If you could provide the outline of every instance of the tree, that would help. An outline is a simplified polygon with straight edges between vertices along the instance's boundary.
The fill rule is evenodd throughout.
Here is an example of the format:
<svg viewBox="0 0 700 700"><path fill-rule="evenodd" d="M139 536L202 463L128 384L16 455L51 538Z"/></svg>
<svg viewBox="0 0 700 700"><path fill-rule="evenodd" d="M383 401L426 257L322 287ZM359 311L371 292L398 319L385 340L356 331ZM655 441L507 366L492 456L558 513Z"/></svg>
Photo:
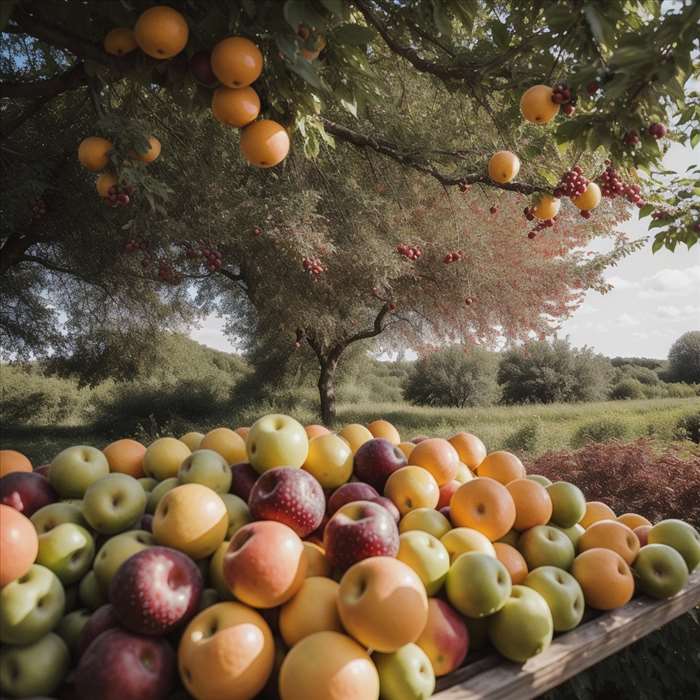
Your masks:
<svg viewBox="0 0 700 700"><path fill-rule="evenodd" d="M482 349L452 346L434 352L417 360L405 383L404 394L407 400L420 405L464 407L468 406L489 405L497 400L499 392L496 377L498 363L496 355Z"/></svg>
<svg viewBox="0 0 700 700"><path fill-rule="evenodd" d="M689 331L678 338L671 347L669 353L669 368L668 372L670 381L693 383L700 383L700 331Z"/></svg>
<svg viewBox="0 0 700 700"><path fill-rule="evenodd" d="M602 400L605 396L615 372L607 359L595 354L588 348L576 349L571 347L567 341L559 339L552 342L529 342L518 348L514 348L506 352L501 361L498 373L498 381L501 386L504 403L546 403Z"/></svg>

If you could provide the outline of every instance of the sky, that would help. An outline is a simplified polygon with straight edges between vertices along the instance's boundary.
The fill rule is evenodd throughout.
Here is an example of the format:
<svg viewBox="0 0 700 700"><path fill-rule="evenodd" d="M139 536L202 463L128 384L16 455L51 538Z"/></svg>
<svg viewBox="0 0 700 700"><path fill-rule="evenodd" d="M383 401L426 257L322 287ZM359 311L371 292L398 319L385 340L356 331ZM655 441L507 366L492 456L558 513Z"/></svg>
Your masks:
<svg viewBox="0 0 700 700"><path fill-rule="evenodd" d="M700 330L700 243L689 251L684 245L672 253L664 249L652 255L650 242L647 246L623 260L618 266L608 270L604 275L614 288L605 295L592 291L588 292L583 303L569 320L563 324L559 337L568 337L573 345L579 347L586 345L607 356L642 357L665 358L673 341L688 330ZM235 351L235 347L223 333L223 320L212 315L189 333L191 337L204 345L230 352ZM700 162L700 148L692 149L673 144L664 160L665 168L682 173L692 164ZM636 238L646 236L648 219L639 220L635 211L632 218L622 228Z"/></svg>

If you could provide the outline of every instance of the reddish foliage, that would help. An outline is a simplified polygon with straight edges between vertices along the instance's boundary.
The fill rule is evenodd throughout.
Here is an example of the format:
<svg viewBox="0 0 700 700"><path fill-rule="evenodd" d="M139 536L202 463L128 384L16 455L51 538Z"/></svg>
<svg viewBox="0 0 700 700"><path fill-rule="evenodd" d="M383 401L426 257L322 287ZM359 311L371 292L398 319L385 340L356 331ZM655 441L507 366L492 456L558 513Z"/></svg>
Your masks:
<svg viewBox="0 0 700 700"><path fill-rule="evenodd" d="M618 514L633 512L643 515L653 522L666 518L679 518L700 526L700 451L689 452L667 447L662 452L650 439L641 439L630 443L612 442L588 445L578 451L548 452L528 464L528 472L541 474L553 480L567 480L580 487L588 500L600 500L608 504Z"/></svg>

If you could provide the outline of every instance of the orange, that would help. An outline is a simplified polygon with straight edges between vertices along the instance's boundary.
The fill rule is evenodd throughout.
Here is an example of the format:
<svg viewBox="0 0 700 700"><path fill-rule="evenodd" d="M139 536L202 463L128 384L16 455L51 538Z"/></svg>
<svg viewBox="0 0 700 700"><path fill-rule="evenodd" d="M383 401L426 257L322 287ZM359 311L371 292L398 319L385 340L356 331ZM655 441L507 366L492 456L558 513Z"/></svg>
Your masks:
<svg viewBox="0 0 700 700"><path fill-rule="evenodd" d="M602 520L610 520L616 518L614 511L604 503L599 501L586 502L586 509L583 518L579 523L583 528L587 528L595 522Z"/></svg>
<svg viewBox="0 0 700 700"><path fill-rule="evenodd" d="M356 424L349 424L343 427L338 434L350 447L353 454L358 450L360 446L374 437L372 433L363 425L355 423Z"/></svg>
<svg viewBox="0 0 700 700"><path fill-rule="evenodd" d="M595 182L589 182L589 183L584 193L578 196L571 198L572 203L579 209L584 211L591 210L597 207L600 203L602 195L600 188Z"/></svg>
<svg viewBox="0 0 700 700"><path fill-rule="evenodd" d="M229 37L216 44L211 54L211 68L218 80L224 85L231 88L239 88L248 86L256 80L261 74L263 65L263 56L259 48L251 41L244 37Z"/></svg>
<svg viewBox="0 0 700 700"><path fill-rule="evenodd" d="M617 521L625 525L633 530L638 527L643 526L651 526L652 524L648 519L640 515L633 513L626 513L617 517Z"/></svg>
<svg viewBox="0 0 700 700"><path fill-rule="evenodd" d="M161 142L156 138L151 135L148 139L148 148L143 152L133 152L131 156L145 163L150 163L156 160L159 156L161 152Z"/></svg>
<svg viewBox="0 0 700 700"><path fill-rule="evenodd" d="M283 126L272 120L263 119L252 123L242 130L240 141L240 149L243 156L251 165L262 168L272 168L286 158L290 147L289 134Z"/></svg>
<svg viewBox="0 0 700 700"><path fill-rule="evenodd" d="M516 517L513 529L520 531L527 530L538 525L546 525L551 518L553 506L549 494L543 486L528 479L515 479L506 486L514 502L516 510Z"/></svg>
<svg viewBox="0 0 700 700"><path fill-rule="evenodd" d="M601 610L610 610L623 606L631 599L634 592L634 580L629 567L622 557L611 549L595 548L584 552L575 559L572 568L572 573L582 588L586 604L593 608Z"/></svg>
<svg viewBox="0 0 700 700"><path fill-rule="evenodd" d="M82 166L93 172L98 172L106 168L109 163L109 153L113 147L112 143L108 140L100 137L90 136L82 140L78 149L78 159Z"/></svg>
<svg viewBox="0 0 700 700"><path fill-rule="evenodd" d="M130 439L120 439L108 445L103 451L109 463L110 471L124 473L136 478L144 477L143 464L143 459L146 451L146 447L137 441Z"/></svg>
<svg viewBox="0 0 700 700"><path fill-rule="evenodd" d="M199 449L202 441L204 437L204 434L196 431L192 431L185 434L178 438L180 442L182 442L192 451Z"/></svg>
<svg viewBox="0 0 700 700"><path fill-rule="evenodd" d="M368 424L367 428L374 438L382 438L387 440L397 446L401 441L400 435L397 429L389 422L383 419L378 419Z"/></svg>
<svg viewBox="0 0 700 700"><path fill-rule="evenodd" d="M211 107L214 117L223 124L239 128L247 125L256 119L260 111L260 100L256 92L251 87L233 88L222 86L215 90L212 99Z"/></svg>
<svg viewBox="0 0 700 700"><path fill-rule="evenodd" d="M331 431L324 426L316 424L311 424L304 427L305 431L309 439L323 435L329 434Z"/></svg>
<svg viewBox="0 0 700 700"><path fill-rule="evenodd" d="M29 519L10 506L0 503L0 588L20 577L27 573L35 561L38 551L38 536L33 524Z"/></svg>
<svg viewBox="0 0 700 700"><path fill-rule="evenodd" d="M525 467L517 456L511 453L504 451L497 451L489 453L479 465L477 471L478 476L494 479L504 485L516 479L524 479L526 475Z"/></svg>
<svg viewBox="0 0 700 700"><path fill-rule="evenodd" d="M466 527L474 529L486 535L492 542L498 540L511 530L515 521L516 515L515 505L509 491L503 485L491 478L478 477L461 485L453 495L450 502L450 516L455 527Z"/></svg>
<svg viewBox="0 0 700 700"><path fill-rule="evenodd" d="M17 451L9 449L0 450L0 477L4 476L12 472L31 472L33 469L30 460L24 455Z"/></svg>
<svg viewBox="0 0 700 700"><path fill-rule="evenodd" d="M136 49L138 45L134 36L134 32L130 28L122 27L111 29L104 38L103 45L106 52L111 55L122 56Z"/></svg>
<svg viewBox="0 0 700 700"><path fill-rule="evenodd" d="M560 109L560 105L552 101L553 91L551 87L544 85L536 85L526 90L523 94L520 101L520 108L524 118L530 122L540 124L545 124L550 122L558 113Z"/></svg>
<svg viewBox="0 0 700 700"><path fill-rule="evenodd" d="M497 542L493 544L495 550L497 559L505 566L509 573L513 585L517 585L522 584L528 574L527 564L524 558L517 549L506 543Z"/></svg>
<svg viewBox="0 0 700 700"><path fill-rule="evenodd" d="M247 453L245 441L241 436L231 429L224 427L220 427L210 430L201 441L199 449L211 449L223 456L230 465L236 464L247 461Z"/></svg>
<svg viewBox="0 0 700 700"><path fill-rule="evenodd" d="M167 59L179 54L186 46L189 35L189 29L185 18L177 11L169 7L160 5L152 7L143 12L138 19L134 28L134 34L136 41L143 52L156 59Z"/></svg>
<svg viewBox="0 0 700 700"><path fill-rule="evenodd" d="M460 432L449 438L449 441L457 451L459 455L460 461L472 470L476 469L480 463L487 456L487 451L483 442L476 436L467 432Z"/></svg>
<svg viewBox="0 0 700 700"><path fill-rule="evenodd" d="M580 537L577 545L580 552L596 548L603 548L613 550L624 559L626 563L631 565L636 558L640 548L639 540L629 527L615 520L601 520L590 525Z"/></svg>
<svg viewBox="0 0 700 700"><path fill-rule="evenodd" d="M105 198L109 195L110 188L118 184L118 179L113 173L101 173L96 180L96 188L100 197Z"/></svg>
<svg viewBox="0 0 700 700"><path fill-rule="evenodd" d="M541 195L534 207L533 212L535 217L540 220L553 219L559 212L561 204L559 199L547 194Z"/></svg>
<svg viewBox="0 0 700 700"><path fill-rule="evenodd" d="M411 452L411 464L422 467L432 474L439 486L444 485L455 478L459 462L459 455L453 446L446 440L439 438L430 438L417 444Z"/></svg>
<svg viewBox="0 0 700 700"><path fill-rule="evenodd" d="M516 154L509 151L498 151L490 158L488 166L488 173L490 178L495 182L503 184L510 182L517 176L520 169L520 161Z"/></svg>

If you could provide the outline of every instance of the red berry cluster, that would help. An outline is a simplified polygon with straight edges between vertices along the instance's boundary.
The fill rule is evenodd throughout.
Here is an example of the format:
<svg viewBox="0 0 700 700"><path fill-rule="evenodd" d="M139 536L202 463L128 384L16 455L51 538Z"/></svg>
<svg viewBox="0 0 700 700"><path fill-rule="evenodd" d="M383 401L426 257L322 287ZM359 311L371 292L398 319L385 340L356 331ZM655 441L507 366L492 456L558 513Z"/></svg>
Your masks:
<svg viewBox="0 0 700 700"><path fill-rule="evenodd" d="M667 211L660 209L656 209L651 214L651 218L655 220L668 219L673 218L671 213Z"/></svg>
<svg viewBox="0 0 700 700"><path fill-rule="evenodd" d="M464 252L461 250L457 250L459 251L455 251L448 253L443 259L444 264L450 264L454 262L457 262L462 260L464 256Z"/></svg>
<svg viewBox="0 0 700 700"><path fill-rule="evenodd" d="M557 186L553 192L554 196L558 198L565 196L573 198L582 195L586 190L590 181L583 175L581 167L577 165L563 174Z"/></svg>
<svg viewBox="0 0 700 700"><path fill-rule="evenodd" d="M165 283L174 285L179 284L182 278L181 274L176 271L167 261L160 261L158 269L158 278Z"/></svg>
<svg viewBox="0 0 700 700"><path fill-rule="evenodd" d="M130 185L126 185L122 187L118 185L113 185L109 188L106 200L109 205L113 208L128 205L130 201L130 197L135 192L134 187Z"/></svg>
<svg viewBox="0 0 700 700"><path fill-rule="evenodd" d="M148 247L146 241L140 241L136 239L129 239L125 244L125 251L129 253L136 252L140 250L145 251Z"/></svg>
<svg viewBox="0 0 700 700"><path fill-rule="evenodd" d="M572 94L571 90L565 83L560 83L554 86L552 96L551 98L553 103L560 104L565 104L570 102L572 98Z"/></svg>
<svg viewBox="0 0 700 700"><path fill-rule="evenodd" d="M645 202L641 195L641 189L638 184L626 184L609 159L606 163L606 169L598 179L598 183L601 189L602 196L613 199L618 196L626 197L627 201L635 205L640 208L644 206Z"/></svg>
<svg viewBox="0 0 700 700"><path fill-rule="evenodd" d="M46 203L39 197L32 205L32 218L37 219L42 218L47 212Z"/></svg>
<svg viewBox="0 0 700 700"><path fill-rule="evenodd" d="M623 143L628 146L636 146L640 141L640 137L638 131L633 129L625 133L623 137Z"/></svg>
<svg viewBox="0 0 700 700"><path fill-rule="evenodd" d="M321 263L320 259L313 257L305 257L302 262L303 267L305 271L309 273L312 277L316 277L325 272L327 268Z"/></svg>
<svg viewBox="0 0 700 700"><path fill-rule="evenodd" d="M649 125L648 130L648 134L657 140L662 138L666 135L667 131L667 127L662 123L655 122Z"/></svg>
<svg viewBox="0 0 700 700"><path fill-rule="evenodd" d="M523 213L525 217L528 221L532 221L535 219L534 208L535 207L533 207L528 206L524 208Z"/></svg>
<svg viewBox="0 0 700 700"><path fill-rule="evenodd" d="M399 244L396 248L396 252L410 260L417 260L421 257L423 253L421 247L416 245L414 246L406 244Z"/></svg>
<svg viewBox="0 0 700 700"><path fill-rule="evenodd" d="M203 258L203 263L210 272L217 272L222 266L223 254L217 249L215 245L208 241L201 240L194 244L186 244L186 256L191 259Z"/></svg>
<svg viewBox="0 0 700 700"><path fill-rule="evenodd" d="M262 229L258 226L255 226L253 229L253 235L256 237L260 237L263 233Z"/></svg>

